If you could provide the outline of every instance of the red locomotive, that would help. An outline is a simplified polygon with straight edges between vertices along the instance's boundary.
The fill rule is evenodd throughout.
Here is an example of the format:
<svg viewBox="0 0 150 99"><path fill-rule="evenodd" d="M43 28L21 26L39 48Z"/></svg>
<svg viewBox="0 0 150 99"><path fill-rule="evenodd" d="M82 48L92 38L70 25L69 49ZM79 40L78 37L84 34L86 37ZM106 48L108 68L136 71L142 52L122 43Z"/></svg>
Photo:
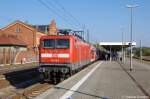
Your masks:
<svg viewBox="0 0 150 99"><path fill-rule="evenodd" d="M66 77L69 75L71 75L85 66L85 65L90 63L98 58L96 53L96 49L90 44L86 42L79 36L75 34L74 35L70 35L67 33L68 34L60 35L55 35L45 36L41 37L40 41L39 52L39 60L40 66L39 70L45 80L51 80L55 82L59 82L61 79Z"/></svg>

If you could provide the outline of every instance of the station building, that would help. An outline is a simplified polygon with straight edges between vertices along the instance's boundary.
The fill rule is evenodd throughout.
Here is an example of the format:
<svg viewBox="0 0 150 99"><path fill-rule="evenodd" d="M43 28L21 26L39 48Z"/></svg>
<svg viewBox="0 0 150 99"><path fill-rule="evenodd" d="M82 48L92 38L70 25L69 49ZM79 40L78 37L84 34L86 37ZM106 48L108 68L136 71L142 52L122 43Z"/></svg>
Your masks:
<svg viewBox="0 0 150 99"><path fill-rule="evenodd" d="M22 63L23 59L26 63L34 62L38 61L38 49L40 38L41 36L48 35L57 35L57 32L58 30L56 26L55 20L52 20L50 25L30 25L21 21L17 20L17 21L11 23L5 27L1 29L0 30L0 67L1 65L12 64L18 64Z"/></svg>
<svg viewBox="0 0 150 99"><path fill-rule="evenodd" d="M0 65L13 64L20 64L22 61L22 59L25 59L26 62L31 62L38 61L38 48L40 37L48 34L51 35L55 35L57 32L56 24L54 20L53 19L50 25L30 25L21 21L18 20L14 22L1 29L0 30Z"/></svg>

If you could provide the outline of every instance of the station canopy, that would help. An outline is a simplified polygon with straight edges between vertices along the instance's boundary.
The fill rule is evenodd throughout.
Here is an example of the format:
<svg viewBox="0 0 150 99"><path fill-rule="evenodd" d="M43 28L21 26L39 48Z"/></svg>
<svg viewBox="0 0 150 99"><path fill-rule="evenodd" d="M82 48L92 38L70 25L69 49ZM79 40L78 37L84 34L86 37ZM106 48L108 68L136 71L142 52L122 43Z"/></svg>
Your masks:
<svg viewBox="0 0 150 99"><path fill-rule="evenodd" d="M120 42L101 42L98 44L107 50L111 50L110 49L114 51L119 51L123 48L121 47L125 48L130 47L131 42L130 44L130 42L122 42L124 43ZM136 42L132 42L132 47L133 46L137 45L136 44Z"/></svg>

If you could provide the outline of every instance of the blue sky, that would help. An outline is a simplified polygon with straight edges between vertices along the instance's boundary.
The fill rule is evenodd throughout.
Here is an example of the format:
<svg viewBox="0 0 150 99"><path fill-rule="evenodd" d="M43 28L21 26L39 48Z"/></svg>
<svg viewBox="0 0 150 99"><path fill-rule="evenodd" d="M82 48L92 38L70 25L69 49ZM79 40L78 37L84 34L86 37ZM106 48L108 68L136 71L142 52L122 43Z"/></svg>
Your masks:
<svg viewBox="0 0 150 99"><path fill-rule="evenodd" d="M109 41L121 41L121 31L122 31L121 27L123 27L124 34L125 38L123 38L127 41L129 41L130 37L130 12L128 8L126 8L127 3L128 4L136 4L140 5L140 6L134 9L133 16L133 40L136 41L143 40L143 41L146 45L150 44L150 0L42 0L42 2L44 2L48 4L50 8L54 9L56 13L53 13L53 11L47 8L38 1L40 0L1 0L0 3L0 26L1 28L16 20L20 20L26 22L30 24L49 24L52 19L55 19L58 27L61 28L70 28L75 30L80 28L77 27L83 28L84 25L86 27L85 28L90 30L90 41L94 42ZM65 8L67 12L71 13L79 22L78 22L69 16L61 7L59 4L62 4L61 5ZM56 15L57 12L60 15ZM61 17L59 16L63 16L63 18ZM81 25L77 24L80 23Z"/></svg>

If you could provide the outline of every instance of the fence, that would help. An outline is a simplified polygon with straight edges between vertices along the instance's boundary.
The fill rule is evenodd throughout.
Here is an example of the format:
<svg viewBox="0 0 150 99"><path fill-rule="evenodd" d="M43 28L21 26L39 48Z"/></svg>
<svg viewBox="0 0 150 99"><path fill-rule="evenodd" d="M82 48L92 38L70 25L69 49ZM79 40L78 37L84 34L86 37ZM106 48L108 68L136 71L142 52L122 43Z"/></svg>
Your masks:
<svg viewBox="0 0 150 99"><path fill-rule="evenodd" d="M14 62L15 57L17 53L17 49L9 47L7 48L0 48L0 64L13 64Z"/></svg>

